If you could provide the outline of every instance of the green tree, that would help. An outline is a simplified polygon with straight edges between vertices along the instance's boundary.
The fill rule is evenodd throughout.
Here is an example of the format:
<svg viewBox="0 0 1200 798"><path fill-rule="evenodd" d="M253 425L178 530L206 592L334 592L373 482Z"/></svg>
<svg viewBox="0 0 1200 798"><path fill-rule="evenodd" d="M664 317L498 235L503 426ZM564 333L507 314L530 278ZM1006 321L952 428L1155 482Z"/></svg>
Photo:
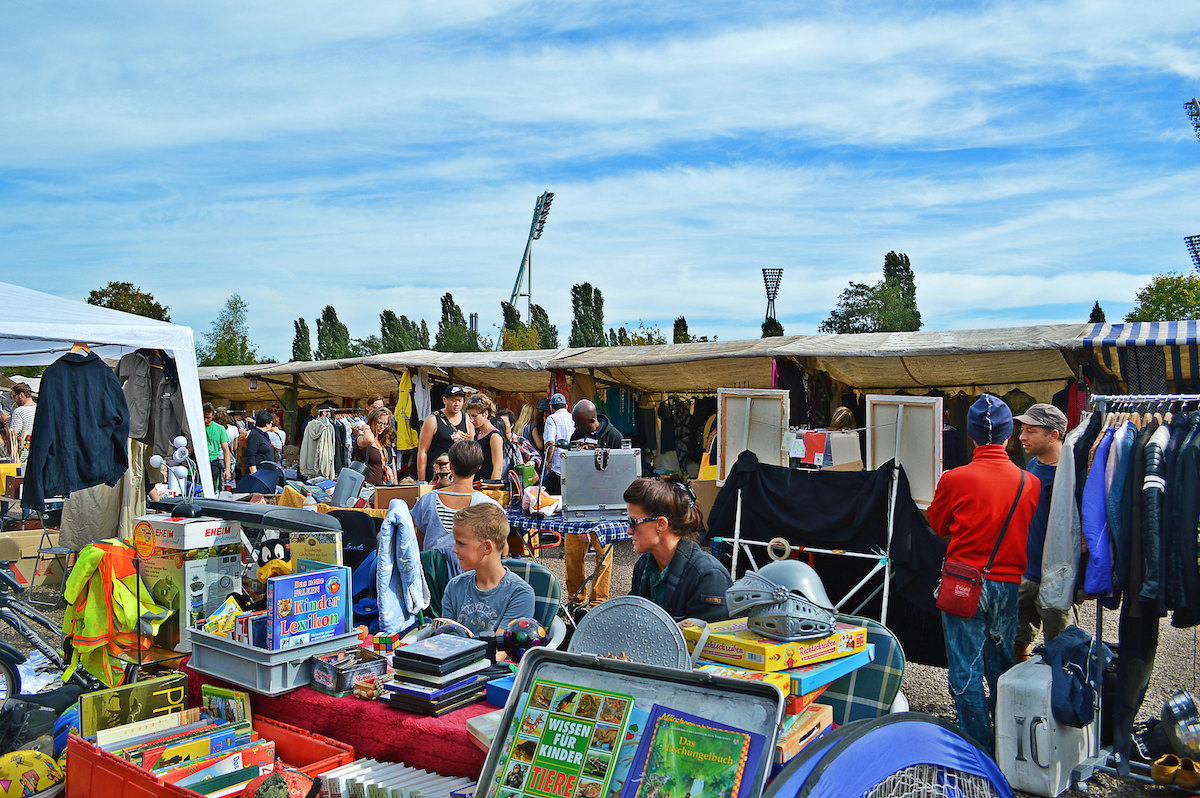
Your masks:
<svg viewBox="0 0 1200 798"><path fill-rule="evenodd" d="M568 345L572 347L581 347L604 346L609 343L604 331L603 314L603 298L600 290L586 282L572 286L571 292L573 312L572 328Z"/></svg>
<svg viewBox="0 0 1200 798"><path fill-rule="evenodd" d="M326 305L317 321L317 345L315 356L317 360L330 360L354 356L351 338L347 326L339 320L336 309L330 305Z"/></svg>
<svg viewBox="0 0 1200 798"><path fill-rule="evenodd" d="M529 327L537 331L538 339L538 348L545 349L559 349L559 339L557 326L551 324L547 313L541 305L533 304L530 308L530 318Z"/></svg>
<svg viewBox="0 0 1200 798"><path fill-rule="evenodd" d="M772 317L765 320L762 324L762 338L773 337L779 337L784 335L784 329L781 323L776 319Z"/></svg>
<svg viewBox="0 0 1200 798"><path fill-rule="evenodd" d="M520 317L519 311L510 302L501 301L502 325L498 339L499 349L508 351L531 350L540 348L540 336L538 330L526 324Z"/></svg>
<svg viewBox="0 0 1200 798"><path fill-rule="evenodd" d="M682 343L690 343L694 341L693 337L689 335L687 320L683 315L675 319L673 326L673 343L677 344Z"/></svg>
<svg viewBox="0 0 1200 798"><path fill-rule="evenodd" d="M908 255L891 251L885 257L882 281L873 285L851 281L841 294L836 307L819 327L821 333L853 333L909 331L921 329L922 321L916 302L915 276Z"/></svg>
<svg viewBox="0 0 1200 798"><path fill-rule="evenodd" d="M382 352L397 352L429 349L429 334L428 327L424 320L418 323L404 315L397 316L392 310L384 310L380 315L381 342Z"/></svg>
<svg viewBox="0 0 1200 798"><path fill-rule="evenodd" d="M837 305L828 318L820 324L818 330L822 333L860 333L876 331L878 322L878 294L877 287L852 281L847 288L842 291ZM764 322L764 337L769 337L766 333L766 326Z"/></svg>
<svg viewBox="0 0 1200 798"><path fill-rule="evenodd" d="M451 293L447 292L441 299L441 315L433 349L445 352L468 351L482 351L481 343L477 332L470 330L463 312L454 300Z"/></svg>
<svg viewBox="0 0 1200 798"><path fill-rule="evenodd" d="M910 331L919 330L922 325L921 315L917 308L915 278L909 257L905 254L892 251L885 256L883 270L884 278L882 284L878 286L879 304L877 331L887 332Z"/></svg>
<svg viewBox="0 0 1200 798"><path fill-rule="evenodd" d="M104 287L90 291L86 301L92 305L106 307L150 318L170 322L169 308L157 302L150 293L142 291L129 282L111 281Z"/></svg>
<svg viewBox="0 0 1200 798"><path fill-rule="evenodd" d="M1137 303L1134 308L1125 318L1127 322L1150 321L1169 321L1190 320L1200 318L1200 276L1193 274L1182 274L1168 273L1155 276L1150 283L1138 291L1135 297Z"/></svg>
<svg viewBox="0 0 1200 798"><path fill-rule="evenodd" d="M250 344L248 334L248 307L246 302L236 293L227 299L222 311L212 323L209 334L202 334L203 342L197 346L197 355L200 365L210 366L225 365L245 365L257 363L257 352L255 347Z"/></svg>
<svg viewBox="0 0 1200 798"><path fill-rule="evenodd" d="M295 336L292 346L292 361L311 361L313 358L312 352L310 331L305 319L302 316L294 321Z"/></svg>
<svg viewBox="0 0 1200 798"><path fill-rule="evenodd" d="M1094 304L1089 316L1089 323L1102 323L1106 322L1106 316L1097 299Z"/></svg>

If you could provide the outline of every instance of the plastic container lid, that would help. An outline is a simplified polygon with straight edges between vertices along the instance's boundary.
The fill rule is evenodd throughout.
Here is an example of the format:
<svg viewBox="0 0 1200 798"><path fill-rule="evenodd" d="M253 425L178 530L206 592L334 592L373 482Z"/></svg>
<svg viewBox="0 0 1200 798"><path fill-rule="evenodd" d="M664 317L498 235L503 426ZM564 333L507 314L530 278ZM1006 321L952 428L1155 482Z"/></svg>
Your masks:
<svg viewBox="0 0 1200 798"><path fill-rule="evenodd" d="M611 599L590 610L579 623L568 647L570 653L611 657L656 666L691 670L691 662L686 641L676 622L660 607L647 599L637 596L624 596Z"/></svg>

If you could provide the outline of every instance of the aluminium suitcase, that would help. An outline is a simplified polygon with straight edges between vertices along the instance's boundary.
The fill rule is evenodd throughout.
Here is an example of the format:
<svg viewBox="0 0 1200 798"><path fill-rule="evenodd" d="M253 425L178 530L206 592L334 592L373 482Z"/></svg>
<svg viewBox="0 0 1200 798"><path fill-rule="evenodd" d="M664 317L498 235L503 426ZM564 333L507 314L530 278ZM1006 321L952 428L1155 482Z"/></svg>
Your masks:
<svg viewBox="0 0 1200 798"><path fill-rule="evenodd" d="M637 448L595 449L562 452L562 485L563 519L570 521L619 521L626 518L626 507L623 497L624 492L633 481L641 475L641 450Z"/></svg>
<svg viewBox="0 0 1200 798"><path fill-rule="evenodd" d="M996 714L996 761L1013 788L1052 798L1064 792L1070 785L1072 770L1088 757L1094 743L1094 723L1085 728L1074 728L1058 723L1051 709L1051 691L1052 669L1037 656L1008 670L999 678Z"/></svg>

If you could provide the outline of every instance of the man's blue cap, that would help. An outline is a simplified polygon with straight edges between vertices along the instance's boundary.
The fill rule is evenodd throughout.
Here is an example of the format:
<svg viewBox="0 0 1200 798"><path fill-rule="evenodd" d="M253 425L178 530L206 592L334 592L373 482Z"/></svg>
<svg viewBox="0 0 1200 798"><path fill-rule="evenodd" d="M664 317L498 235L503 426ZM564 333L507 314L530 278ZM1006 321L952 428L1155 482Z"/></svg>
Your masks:
<svg viewBox="0 0 1200 798"><path fill-rule="evenodd" d="M550 403L552 407L566 406L567 401L564 395L560 393L554 393L550 398Z"/></svg>

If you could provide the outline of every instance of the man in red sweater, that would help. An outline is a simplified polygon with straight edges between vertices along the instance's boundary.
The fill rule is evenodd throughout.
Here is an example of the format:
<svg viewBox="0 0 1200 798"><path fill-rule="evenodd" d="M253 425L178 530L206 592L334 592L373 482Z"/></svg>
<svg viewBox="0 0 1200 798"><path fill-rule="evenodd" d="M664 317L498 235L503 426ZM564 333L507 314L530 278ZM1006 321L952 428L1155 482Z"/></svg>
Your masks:
<svg viewBox="0 0 1200 798"><path fill-rule="evenodd" d="M966 563L984 572L994 549L996 553L982 586L976 616L968 619L942 613L949 667L949 690L954 700L958 726L988 752L994 752L994 714L998 677L1013 665L1013 647L1018 617L1018 588L1026 566L1026 544L1029 524L1036 511L1041 489L1038 479L1022 476L1024 472L1008 458L1004 445L1014 429L1009 407L997 397L985 393L969 408L967 432L977 444L971 463L942 474L928 511L928 519L935 532L949 539L946 560ZM1013 514L1001 540L1000 535L1011 508Z"/></svg>

